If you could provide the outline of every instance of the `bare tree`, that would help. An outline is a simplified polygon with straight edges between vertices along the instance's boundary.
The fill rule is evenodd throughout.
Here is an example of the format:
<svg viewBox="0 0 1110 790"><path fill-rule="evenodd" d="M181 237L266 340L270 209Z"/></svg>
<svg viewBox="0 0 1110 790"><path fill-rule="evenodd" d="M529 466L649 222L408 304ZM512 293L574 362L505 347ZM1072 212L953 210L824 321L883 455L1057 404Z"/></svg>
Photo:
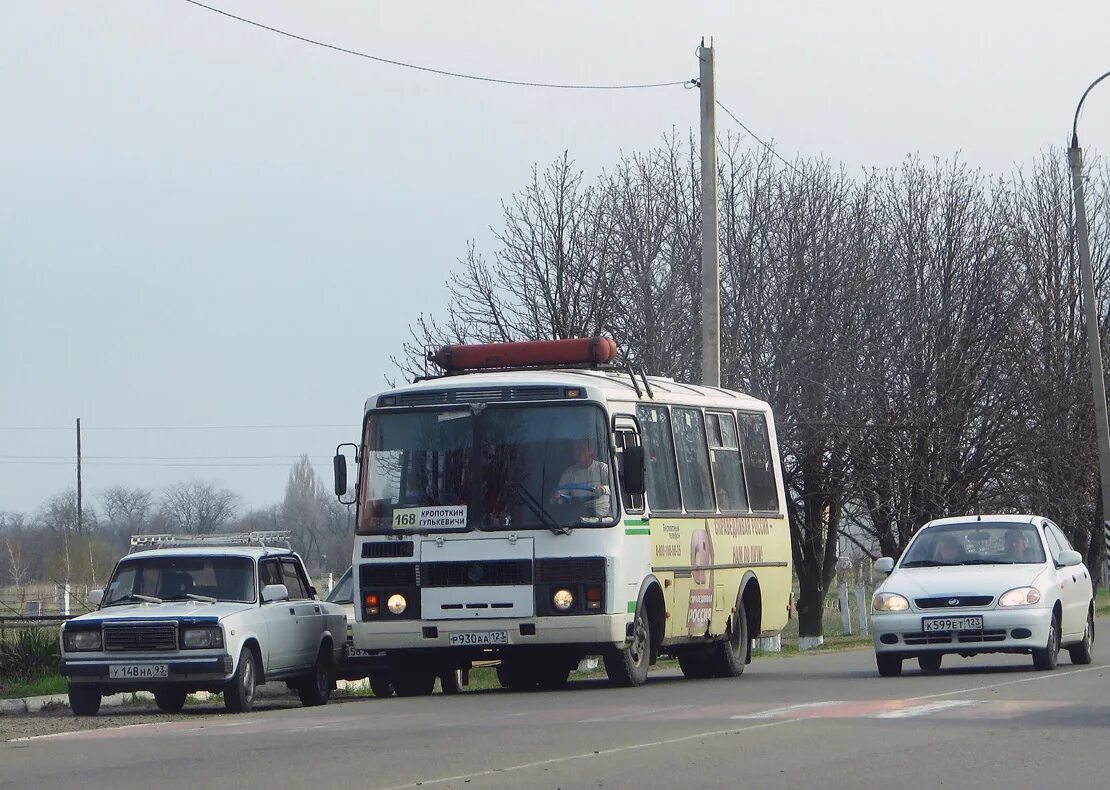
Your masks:
<svg viewBox="0 0 1110 790"><path fill-rule="evenodd" d="M238 508L239 498L232 492L209 483L193 481L173 485L166 489L161 500L161 511L166 523L173 532L196 535L214 533L232 521Z"/></svg>

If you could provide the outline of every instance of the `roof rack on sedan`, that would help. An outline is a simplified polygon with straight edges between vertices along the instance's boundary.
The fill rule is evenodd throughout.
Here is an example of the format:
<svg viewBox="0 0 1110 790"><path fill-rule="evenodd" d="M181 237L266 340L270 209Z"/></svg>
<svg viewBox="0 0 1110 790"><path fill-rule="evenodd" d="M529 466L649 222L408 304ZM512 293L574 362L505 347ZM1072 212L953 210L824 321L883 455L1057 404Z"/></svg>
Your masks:
<svg viewBox="0 0 1110 790"><path fill-rule="evenodd" d="M190 535L164 534L133 535L130 540L131 552L161 548L209 546L258 546L263 548L274 547L291 548L292 532L288 530L271 530L269 531L254 531L246 533Z"/></svg>

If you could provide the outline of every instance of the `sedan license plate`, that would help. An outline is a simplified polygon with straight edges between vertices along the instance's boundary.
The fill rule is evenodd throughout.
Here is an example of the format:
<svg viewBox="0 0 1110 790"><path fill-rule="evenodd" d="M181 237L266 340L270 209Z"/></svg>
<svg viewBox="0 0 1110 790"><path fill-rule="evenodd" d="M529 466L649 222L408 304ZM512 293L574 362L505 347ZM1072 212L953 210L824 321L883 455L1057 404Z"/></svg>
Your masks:
<svg viewBox="0 0 1110 790"><path fill-rule="evenodd" d="M346 648L348 657L353 658L377 657L384 655L384 651L378 650L373 650L351 647Z"/></svg>
<svg viewBox="0 0 1110 790"><path fill-rule="evenodd" d="M495 631L450 633L448 642L453 646L472 646L505 645L509 643L507 630L499 630Z"/></svg>
<svg viewBox="0 0 1110 790"><path fill-rule="evenodd" d="M164 664L128 664L126 665L109 665L109 679L135 679L168 678L168 666Z"/></svg>
<svg viewBox="0 0 1110 790"><path fill-rule="evenodd" d="M922 627L923 632L978 631L983 630L983 616L972 616L937 618L923 618Z"/></svg>

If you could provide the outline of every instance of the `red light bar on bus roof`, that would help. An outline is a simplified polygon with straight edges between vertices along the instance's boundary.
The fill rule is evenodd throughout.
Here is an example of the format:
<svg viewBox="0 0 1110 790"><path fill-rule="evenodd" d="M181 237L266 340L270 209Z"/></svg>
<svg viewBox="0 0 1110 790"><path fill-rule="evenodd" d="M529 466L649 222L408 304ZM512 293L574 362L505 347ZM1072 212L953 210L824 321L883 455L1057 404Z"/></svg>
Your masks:
<svg viewBox="0 0 1110 790"><path fill-rule="evenodd" d="M614 340L606 337L463 345L448 345L428 354L428 359L447 372L470 370L568 365L593 365L611 363L617 355L618 349Z"/></svg>

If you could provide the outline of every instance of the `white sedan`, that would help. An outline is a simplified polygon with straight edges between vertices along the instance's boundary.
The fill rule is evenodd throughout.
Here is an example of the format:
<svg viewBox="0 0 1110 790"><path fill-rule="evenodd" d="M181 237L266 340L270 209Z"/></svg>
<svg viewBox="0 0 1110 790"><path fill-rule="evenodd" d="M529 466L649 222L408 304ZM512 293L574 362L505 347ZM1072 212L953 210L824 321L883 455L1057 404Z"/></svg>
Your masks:
<svg viewBox="0 0 1110 790"><path fill-rule="evenodd" d="M897 563L887 556L875 562L876 570L890 574L874 593L872 608L877 669L883 677L900 675L903 660L916 657L923 672L938 671L944 654L967 656L996 652L1031 654L1036 669L1053 670L1061 647L1067 648L1073 664L1090 664L1094 637L1093 583L1079 553L1074 551L1059 528L1047 518L1028 515L986 515L945 518L926 523L914 536Z"/></svg>

